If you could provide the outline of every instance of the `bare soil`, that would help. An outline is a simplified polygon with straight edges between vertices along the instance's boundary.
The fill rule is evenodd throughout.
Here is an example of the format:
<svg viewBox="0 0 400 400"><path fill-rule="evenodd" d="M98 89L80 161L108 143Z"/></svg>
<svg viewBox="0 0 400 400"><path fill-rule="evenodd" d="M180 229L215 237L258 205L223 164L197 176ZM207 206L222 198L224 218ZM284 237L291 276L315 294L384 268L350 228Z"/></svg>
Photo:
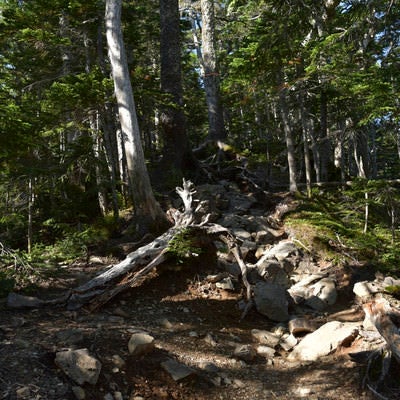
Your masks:
<svg viewBox="0 0 400 400"><path fill-rule="evenodd" d="M139 287L133 288L94 313L53 308L21 311L8 310L3 303L0 307L0 399L8 400L21 399L71 400L77 398L73 391L77 386L54 364L55 352L68 348L86 348L102 362L102 369L97 385L83 385L85 399L117 399L142 400L171 399L194 400L217 399L241 400L274 399L348 399L371 399L372 395L361 388L362 366L355 363L345 354L332 354L313 363L288 363L284 350L279 350L271 362L260 356L249 362L240 361L232 355L237 344L253 344L250 329L271 329L275 324L252 309L242 322L239 306L243 294L239 284L236 291L220 290L205 280L206 276L218 272L199 260L176 271L168 269L156 272ZM43 284L34 295L45 298L87 280L105 266L78 263ZM131 334L138 330L144 330L156 338L156 350L139 358L129 355L128 342ZM193 368L197 373L187 380L176 382L159 364L170 357ZM125 363L115 362L121 358Z"/></svg>

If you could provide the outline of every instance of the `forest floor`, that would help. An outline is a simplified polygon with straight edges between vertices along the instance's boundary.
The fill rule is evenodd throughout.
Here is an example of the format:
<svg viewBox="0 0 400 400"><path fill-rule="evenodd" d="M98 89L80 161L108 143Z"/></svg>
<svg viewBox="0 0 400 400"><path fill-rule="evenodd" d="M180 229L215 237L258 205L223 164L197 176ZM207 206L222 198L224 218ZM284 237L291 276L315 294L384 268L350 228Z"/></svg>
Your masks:
<svg viewBox="0 0 400 400"><path fill-rule="evenodd" d="M31 311L13 311L2 308L0 314L0 399L45 399L49 400L76 399L71 389L75 384L54 365L55 352L67 348L86 348L102 362L102 369L100 377L95 386L87 384L83 387L86 399L118 399L119 391L124 399L175 399L194 400L213 399L246 400L269 399L371 399L370 395L361 390L361 368L347 357L333 354L315 362L288 363L283 350L270 364L262 356L246 363L233 358L234 346L240 343L252 343L250 329L270 329L274 325L255 311L251 311L243 321L239 323L241 312L236 305L242 294L211 289L206 298L199 288L203 287L205 274L216 272L208 270L206 266L191 266L189 270L169 271L153 277L141 286L131 290L97 312L89 314L53 309L42 309ZM156 347L154 351L138 359L129 355L127 346L131 333L141 329L156 337ZM170 357L194 368L198 373L191 379L177 383L159 364ZM60 276L49 283L53 295L56 284L61 290L75 282L70 279L89 275L81 266L64 278ZM124 365L115 364L116 355L125 361ZM207 365L213 366L209 372Z"/></svg>
<svg viewBox="0 0 400 400"><path fill-rule="evenodd" d="M242 321L239 306L244 290L226 291L209 284L205 277L219 272L214 266L206 265L204 260L200 259L176 271L168 269L154 273L141 285L122 294L97 311L90 313L48 307L35 310L9 310L4 302L0 304L0 400L26 399L61 400L85 399L112 400L124 399L135 400L179 399L185 400L226 399L232 400L293 399L327 400L332 399L372 399L372 394L361 388L363 367L353 362L346 354L334 353L315 362L287 362L285 350L279 349L271 362L260 356L246 362L237 359L232 355L237 344L253 344L251 329L271 329L275 324L252 309ZM66 348L87 348L103 365L96 385L85 384L80 388L54 364L55 353ZM108 259L101 263L77 262L62 269L60 273L43 282L35 295L41 298L51 298L67 289L82 284L114 261ZM139 358L129 355L128 342L132 334L138 330L149 332L156 340L155 350ZM177 383L161 366L162 362L172 358L194 369L195 375ZM351 299L341 306L349 309L352 305Z"/></svg>

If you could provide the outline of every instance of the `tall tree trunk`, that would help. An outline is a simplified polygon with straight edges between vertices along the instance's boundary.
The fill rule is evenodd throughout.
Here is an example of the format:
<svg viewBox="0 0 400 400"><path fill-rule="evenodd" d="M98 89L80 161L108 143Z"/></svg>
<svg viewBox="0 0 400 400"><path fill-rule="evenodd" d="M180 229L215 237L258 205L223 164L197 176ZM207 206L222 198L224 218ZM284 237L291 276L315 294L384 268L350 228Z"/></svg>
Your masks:
<svg viewBox="0 0 400 400"><path fill-rule="evenodd" d="M179 14L178 0L160 0L160 23L161 33L160 44L161 66L161 90L166 96L165 104L160 114L160 124L162 129L164 142L162 168L164 172L173 170L175 175L180 178L189 170L195 169L197 165L194 157L189 145L189 141L187 136L183 108L183 97L181 65L180 19Z"/></svg>
<svg viewBox="0 0 400 400"><path fill-rule="evenodd" d="M166 226L167 220L165 215L160 206L155 200L145 162L138 123L135 104L130 80L127 60L123 40L121 25L121 14L122 0L107 0L105 16L107 43L114 85L115 94L118 105L119 116L127 160L128 177L134 206L138 233L143 233L147 230L155 230L162 229Z"/></svg>
<svg viewBox="0 0 400 400"><path fill-rule="evenodd" d="M289 113L286 96L287 90L286 88L281 88L279 95L279 101L281 118L283 126L287 150L287 155L289 174L289 189L291 193L295 193L297 190L297 170L295 156L295 149L292 131L289 118Z"/></svg>
<svg viewBox="0 0 400 400"><path fill-rule="evenodd" d="M320 126L319 143L318 147L320 164L321 181L325 182L328 181L328 166L330 159L330 140L328 136L328 97L325 88L321 88L320 105Z"/></svg>
<svg viewBox="0 0 400 400"><path fill-rule="evenodd" d="M220 91L220 79L216 51L215 28L214 0L201 0L202 26L202 55L201 59L202 63L204 85L206 96L208 110L209 130L209 139L216 141L220 140L223 141L226 137Z"/></svg>
<svg viewBox="0 0 400 400"><path fill-rule="evenodd" d="M308 198L311 198L311 161L310 156L309 141L308 143L310 132L309 125L307 119L304 102L304 95L303 91L300 91L299 96L300 112L301 126L302 124L303 141L304 161L305 167L306 185Z"/></svg>

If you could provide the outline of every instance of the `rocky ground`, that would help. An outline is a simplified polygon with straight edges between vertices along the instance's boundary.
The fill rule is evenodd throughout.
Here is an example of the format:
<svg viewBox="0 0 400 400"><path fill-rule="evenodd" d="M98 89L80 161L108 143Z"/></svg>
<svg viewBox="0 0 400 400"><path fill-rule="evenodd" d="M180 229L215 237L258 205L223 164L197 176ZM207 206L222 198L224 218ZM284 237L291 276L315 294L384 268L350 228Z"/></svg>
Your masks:
<svg viewBox="0 0 400 400"><path fill-rule="evenodd" d="M226 277L225 263L210 263L207 258L198 257L189 263L160 268L148 277L143 284L124 293L96 312L68 311L62 308L50 307L29 310L11 309L3 302L0 307L0 399L44 399L48 400L91 399L119 400L166 399L198 400L209 399L249 400L266 399L373 399L373 394L362 385L366 366L355 362L348 354L362 349L371 349L382 344L376 337L370 339L356 334L349 343L341 343L331 351L315 360L289 359L293 349L283 346L283 342L265 343L256 333L261 331L279 335L288 334L288 322L274 322L253 307L242 321L244 290L242 284L232 276L233 287L225 288L215 276L222 273ZM64 268L62 273L44 282L36 295L42 298L50 298L68 288L75 287L105 268L112 260L95 257L88 263L81 261ZM69 376L56 360L64 350L87 349L87 353L102 364L94 383L80 382L78 378ZM354 297L349 287L351 279L344 280L342 274L334 271L338 301L322 310L307 308L300 313L320 327L329 321L331 315L354 305ZM132 336L139 332L146 332L155 340L143 354L137 355L129 351L128 344ZM283 228L274 227L275 237L276 243L287 239ZM243 216L255 205L251 201L238 212ZM354 323L362 327L363 315L353 316ZM179 370L171 371L167 365L175 360ZM263 214L259 207L253 215ZM289 312L300 312L296 307ZM393 396L399 393L393 390Z"/></svg>

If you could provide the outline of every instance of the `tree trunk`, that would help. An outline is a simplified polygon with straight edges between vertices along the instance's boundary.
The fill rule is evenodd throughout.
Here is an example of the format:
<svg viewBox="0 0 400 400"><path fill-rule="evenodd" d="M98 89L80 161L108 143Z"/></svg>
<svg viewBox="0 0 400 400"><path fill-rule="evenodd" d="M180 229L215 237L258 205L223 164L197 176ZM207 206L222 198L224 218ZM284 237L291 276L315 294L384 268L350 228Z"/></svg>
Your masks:
<svg viewBox="0 0 400 400"><path fill-rule="evenodd" d="M287 155L289 174L289 190L293 193L297 191L297 180L296 176L297 174L297 170L295 156L295 149L293 137L289 119L289 112L287 104L286 95L286 89L282 88L279 93L279 100L281 117L282 121L286 144L287 150Z"/></svg>
<svg viewBox="0 0 400 400"><path fill-rule="evenodd" d="M209 138L214 141L223 140L226 138L226 133L224 123L223 113L220 95L220 79L216 51L214 4L214 0L201 0L202 24L202 55L201 59L202 65L204 85L208 110L209 130Z"/></svg>
<svg viewBox="0 0 400 400"><path fill-rule="evenodd" d="M311 197L311 164L309 144L308 139L309 141L309 131L310 133L309 125L307 120L304 102L304 96L303 92L299 93L300 114L303 136L303 148L304 154L305 172L306 182L307 194L310 199Z"/></svg>
<svg viewBox="0 0 400 400"><path fill-rule="evenodd" d="M160 124L162 129L164 142L162 168L162 172L167 171L171 177L171 170L174 170L176 176L182 175L189 170L195 170L197 165L189 145L189 141L186 132L185 119L183 109L183 95L181 69L181 53L180 24L178 0L160 0L160 22L161 34L160 43L161 65L161 89L165 96L165 104L162 109L160 115Z"/></svg>
<svg viewBox="0 0 400 400"><path fill-rule="evenodd" d="M138 233L143 233L149 229L159 230L165 228L167 219L159 204L155 200L151 186L149 177L144 158L139 129L134 99L130 80L127 60L123 40L121 25L121 14L122 0L107 0L105 16L108 50L114 84L114 88L116 97L127 162L128 176L137 222Z"/></svg>

